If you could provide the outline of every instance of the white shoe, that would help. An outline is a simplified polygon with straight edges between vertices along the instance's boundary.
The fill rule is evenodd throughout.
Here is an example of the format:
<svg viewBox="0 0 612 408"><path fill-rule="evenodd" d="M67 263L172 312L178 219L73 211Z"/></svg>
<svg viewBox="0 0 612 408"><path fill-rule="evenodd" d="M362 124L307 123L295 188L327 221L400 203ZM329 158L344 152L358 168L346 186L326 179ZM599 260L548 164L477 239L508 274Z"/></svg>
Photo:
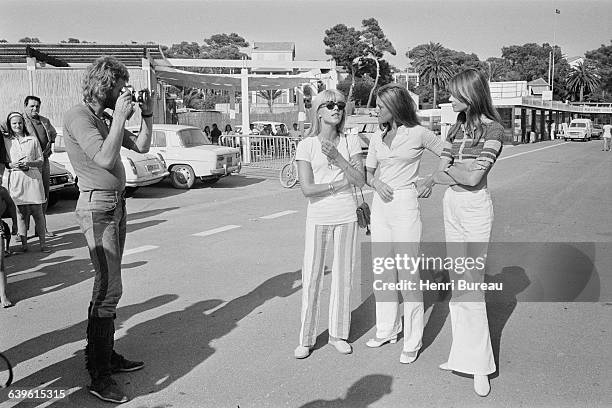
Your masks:
<svg viewBox="0 0 612 408"><path fill-rule="evenodd" d="M329 340L328 342L329 344L334 346L339 353L344 354L351 354L352 352L352 348L349 343L345 342L347 341L340 339L338 340Z"/></svg>
<svg viewBox="0 0 612 408"><path fill-rule="evenodd" d="M371 339L366 342L366 346L371 348L375 348L379 347L388 342L391 344L395 344L397 341L397 334L382 339L376 338Z"/></svg>
<svg viewBox="0 0 612 408"><path fill-rule="evenodd" d="M445 362L439 365L439 369L446 371L451 371L453 370L449 368L448 363L449 362Z"/></svg>
<svg viewBox="0 0 612 408"><path fill-rule="evenodd" d="M481 396L482 397L486 397L490 392L490 386L489 382L488 375L474 375L474 389L477 395Z"/></svg>
<svg viewBox="0 0 612 408"><path fill-rule="evenodd" d="M294 351L294 357L297 359L303 359L309 356L311 352L311 348L309 347L298 345Z"/></svg>
<svg viewBox="0 0 612 408"><path fill-rule="evenodd" d="M402 351L401 355L400 356L400 363L404 364L408 364L412 363L417 359L419 350L409 352L407 351Z"/></svg>

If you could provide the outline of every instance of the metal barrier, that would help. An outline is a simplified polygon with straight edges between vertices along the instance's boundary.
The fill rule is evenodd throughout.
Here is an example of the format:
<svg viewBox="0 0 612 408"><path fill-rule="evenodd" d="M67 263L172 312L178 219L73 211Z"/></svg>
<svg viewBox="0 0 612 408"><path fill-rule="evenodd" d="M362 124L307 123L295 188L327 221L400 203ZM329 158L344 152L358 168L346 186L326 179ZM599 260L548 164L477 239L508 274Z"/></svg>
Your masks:
<svg viewBox="0 0 612 408"><path fill-rule="evenodd" d="M219 141L219 145L234 147L240 149L242 156L242 163L248 166L260 168L280 170L286 164L290 162L300 139L286 136L241 135L225 135L220 137Z"/></svg>

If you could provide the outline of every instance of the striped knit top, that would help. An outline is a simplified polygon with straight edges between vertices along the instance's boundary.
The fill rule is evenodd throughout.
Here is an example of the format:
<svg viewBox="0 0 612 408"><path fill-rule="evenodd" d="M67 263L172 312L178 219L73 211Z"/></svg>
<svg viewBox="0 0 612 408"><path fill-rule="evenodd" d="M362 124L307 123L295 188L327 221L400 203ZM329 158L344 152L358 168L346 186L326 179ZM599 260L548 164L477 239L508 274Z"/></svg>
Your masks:
<svg viewBox="0 0 612 408"><path fill-rule="evenodd" d="M449 159L453 162L461 162L467 160L473 160L486 161L493 164L501 152L504 130L502 125L496 122L483 123L481 128L484 133L477 143L473 146L474 138L472 132L466 133L463 125L458 123L454 126L460 126L453 140L450 136L454 131L454 127L449 131L449 135L443 145L443 151L441 156Z"/></svg>

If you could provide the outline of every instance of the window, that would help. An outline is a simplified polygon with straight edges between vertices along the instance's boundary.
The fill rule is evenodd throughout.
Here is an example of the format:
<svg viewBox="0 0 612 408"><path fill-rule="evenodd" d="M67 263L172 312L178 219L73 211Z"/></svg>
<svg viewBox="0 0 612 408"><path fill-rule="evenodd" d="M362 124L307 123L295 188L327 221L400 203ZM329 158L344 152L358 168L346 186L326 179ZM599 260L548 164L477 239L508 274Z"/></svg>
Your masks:
<svg viewBox="0 0 612 408"><path fill-rule="evenodd" d="M166 136L164 131L153 131L151 147L166 147Z"/></svg>
<svg viewBox="0 0 612 408"><path fill-rule="evenodd" d="M195 129L186 129L179 132L178 133L179 138L183 147L190 147L202 145L208 145L212 144L212 143L201 130L193 128Z"/></svg>

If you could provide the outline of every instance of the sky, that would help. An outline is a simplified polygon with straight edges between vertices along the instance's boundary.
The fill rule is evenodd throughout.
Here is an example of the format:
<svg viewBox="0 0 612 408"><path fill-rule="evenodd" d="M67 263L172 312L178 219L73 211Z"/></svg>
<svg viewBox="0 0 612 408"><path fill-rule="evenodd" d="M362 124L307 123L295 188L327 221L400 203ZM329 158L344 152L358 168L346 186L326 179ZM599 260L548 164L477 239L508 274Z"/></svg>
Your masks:
<svg viewBox="0 0 612 408"><path fill-rule="evenodd" d="M397 56L386 55L385 59L398 68L404 68L409 63L405 53L412 47L432 41L451 49L477 54L481 60L491 57L501 57L501 47L511 45L557 43L567 57L582 56L586 51L598 48L602 44L609 45L612 38L612 0L333 0L118 0L42 0L31 2L20 0L0 0L0 38L13 42L25 37L38 37L42 42L56 43L71 37L100 43L145 42L150 41L169 46L182 41L203 43L203 39L215 34L236 32L250 43L262 41L295 42L297 60L326 59L324 42L325 30L339 24L360 28L362 19L374 17L396 49Z"/></svg>

